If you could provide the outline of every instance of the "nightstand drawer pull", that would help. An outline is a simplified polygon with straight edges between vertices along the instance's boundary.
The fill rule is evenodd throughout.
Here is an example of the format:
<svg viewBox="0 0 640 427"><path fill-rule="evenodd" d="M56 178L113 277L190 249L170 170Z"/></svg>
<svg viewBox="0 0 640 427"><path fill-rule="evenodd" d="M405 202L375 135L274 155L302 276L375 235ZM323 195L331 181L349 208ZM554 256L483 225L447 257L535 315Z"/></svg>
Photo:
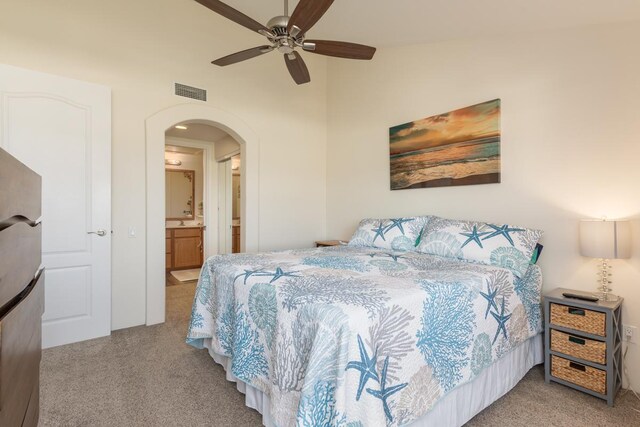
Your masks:
<svg viewBox="0 0 640 427"><path fill-rule="evenodd" d="M568 311L569 314L583 316L586 314L584 309L573 308L569 308Z"/></svg>
<svg viewBox="0 0 640 427"><path fill-rule="evenodd" d="M585 340L583 339L572 336L569 336L569 341L574 343L577 344L581 345L585 345Z"/></svg>
<svg viewBox="0 0 640 427"><path fill-rule="evenodd" d="M569 365L571 368L584 372L586 371L586 366L574 362L570 362Z"/></svg>

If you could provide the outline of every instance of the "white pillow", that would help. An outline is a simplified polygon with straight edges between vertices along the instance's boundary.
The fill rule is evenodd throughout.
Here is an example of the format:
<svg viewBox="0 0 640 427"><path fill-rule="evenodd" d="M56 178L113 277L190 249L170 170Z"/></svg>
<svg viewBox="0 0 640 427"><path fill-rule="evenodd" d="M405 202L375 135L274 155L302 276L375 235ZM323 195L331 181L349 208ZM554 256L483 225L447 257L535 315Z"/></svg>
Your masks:
<svg viewBox="0 0 640 427"><path fill-rule="evenodd" d="M512 270L517 277L522 277L527 271L533 252L538 241L542 237L543 231L504 224L494 224L481 222L452 220L437 217L433 217L424 228L417 251L419 252L498 266Z"/></svg>
<svg viewBox="0 0 640 427"><path fill-rule="evenodd" d="M420 216L418 217L395 218L383 219L363 219L359 224L349 243L350 246L372 247L402 251L410 251L414 250L420 236L425 225L429 220L430 216Z"/></svg>

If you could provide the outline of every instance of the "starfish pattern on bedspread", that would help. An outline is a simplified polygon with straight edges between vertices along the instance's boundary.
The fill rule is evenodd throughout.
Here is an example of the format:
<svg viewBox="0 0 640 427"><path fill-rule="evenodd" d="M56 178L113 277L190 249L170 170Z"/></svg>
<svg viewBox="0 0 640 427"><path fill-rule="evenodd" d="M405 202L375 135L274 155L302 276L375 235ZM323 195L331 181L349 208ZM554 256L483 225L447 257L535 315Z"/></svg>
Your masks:
<svg viewBox="0 0 640 427"><path fill-rule="evenodd" d="M377 256L381 257L390 258L394 260L396 262L398 262L398 258L399 259L404 257L401 255L390 253L377 253L373 252L375 253L369 253L368 256L372 258L376 257Z"/></svg>
<svg viewBox="0 0 640 427"><path fill-rule="evenodd" d="M262 275L258 273L267 273L267 272L261 269L255 270L250 270L244 269L244 273L236 275L234 278L234 282L239 278L244 276L244 280L243 282L246 286L247 282L248 278L249 278L254 275L259 276L257 275Z"/></svg>
<svg viewBox="0 0 640 427"><path fill-rule="evenodd" d="M273 276L269 283L272 283L278 280L283 277L301 277L295 274L299 272L298 271L294 271L286 272L282 269L283 268L277 267L275 272L273 273L268 272L256 273L256 276Z"/></svg>
<svg viewBox="0 0 640 427"><path fill-rule="evenodd" d="M368 393L382 401L385 414L389 422L393 421L393 417L390 410L387 399L404 388L408 385L408 383L404 383L388 387L386 386L388 363L389 365L389 356L387 356L384 363L379 383L380 383L380 390L375 390L370 388L366 388Z"/></svg>
<svg viewBox="0 0 640 427"><path fill-rule="evenodd" d="M502 331L505 339L507 339L506 322L511 318L512 314L505 315L505 298L503 298L501 308L500 314L492 312L491 313L495 320L497 321L498 325L496 332L496 334L494 338L493 343L495 343L501 331Z"/></svg>
<svg viewBox="0 0 640 427"><path fill-rule="evenodd" d="M361 395L364 388L369 379L372 379L379 383L379 378L376 369L377 359L377 355L375 352L372 358L370 358L359 333L357 337L360 356L360 361L349 361L345 370L352 369L360 371L360 376L358 388L356 396L356 401L360 400Z"/></svg>
<svg viewBox="0 0 640 427"><path fill-rule="evenodd" d="M497 311L498 311L498 307L495 301L496 295L497 297L498 288L497 288L492 291L491 289L491 285L489 284L488 283L487 288L488 288L487 293L480 291L480 295L487 300L487 308L485 314L485 319L487 318L491 308L493 308Z"/></svg>

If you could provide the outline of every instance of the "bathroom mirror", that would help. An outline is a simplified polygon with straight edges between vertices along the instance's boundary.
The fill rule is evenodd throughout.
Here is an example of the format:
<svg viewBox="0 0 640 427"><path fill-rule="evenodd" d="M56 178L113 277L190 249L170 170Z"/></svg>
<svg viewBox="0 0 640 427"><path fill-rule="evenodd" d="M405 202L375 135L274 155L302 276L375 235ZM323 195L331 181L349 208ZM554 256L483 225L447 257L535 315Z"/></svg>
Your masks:
<svg viewBox="0 0 640 427"><path fill-rule="evenodd" d="M166 220L177 220L194 219L194 206L195 180L195 171L189 170L165 169L165 190Z"/></svg>

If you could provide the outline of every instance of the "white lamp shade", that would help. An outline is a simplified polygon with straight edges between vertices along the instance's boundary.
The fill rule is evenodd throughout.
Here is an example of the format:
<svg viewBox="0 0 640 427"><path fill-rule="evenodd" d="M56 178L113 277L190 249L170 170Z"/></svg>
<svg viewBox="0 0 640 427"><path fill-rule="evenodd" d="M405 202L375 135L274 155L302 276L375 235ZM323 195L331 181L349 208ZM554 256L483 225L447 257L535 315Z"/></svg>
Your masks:
<svg viewBox="0 0 640 427"><path fill-rule="evenodd" d="M586 257L610 259L630 258L631 254L631 240L630 223L626 221L592 220L582 220L580 223L580 254Z"/></svg>

